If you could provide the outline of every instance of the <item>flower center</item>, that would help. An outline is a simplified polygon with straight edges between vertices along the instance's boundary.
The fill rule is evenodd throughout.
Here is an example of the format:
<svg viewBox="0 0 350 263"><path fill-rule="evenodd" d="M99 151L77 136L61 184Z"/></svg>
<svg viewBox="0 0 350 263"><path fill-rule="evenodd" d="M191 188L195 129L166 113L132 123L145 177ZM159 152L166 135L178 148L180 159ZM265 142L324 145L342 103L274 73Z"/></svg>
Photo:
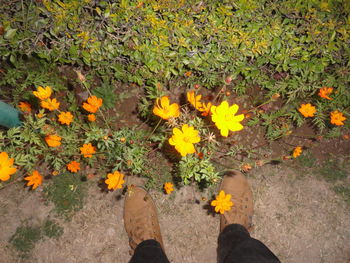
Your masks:
<svg viewBox="0 0 350 263"><path fill-rule="evenodd" d="M190 141L189 142L190 138L189 137L185 137L183 138L184 142L189 143Z"/></svg>

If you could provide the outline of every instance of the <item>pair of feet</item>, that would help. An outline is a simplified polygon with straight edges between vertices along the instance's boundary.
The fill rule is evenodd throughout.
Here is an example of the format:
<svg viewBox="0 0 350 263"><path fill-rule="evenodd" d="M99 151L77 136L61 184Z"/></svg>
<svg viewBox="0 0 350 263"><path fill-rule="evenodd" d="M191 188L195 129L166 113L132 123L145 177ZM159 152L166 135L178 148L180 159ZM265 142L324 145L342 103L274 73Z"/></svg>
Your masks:
<svg viewBox="0 0 350 263"><path fill-rule="evenodd" d="M164 249L160 228L157 215L156 207L151 197L142 187L133 186L128 189L125 200L124 209L124 222L126 231L129 237L130 245L133 251L139 243L145 240L153 239L159 242ZM249 232L252 227L253 205L253 201L251 189L244 175L238 172L231 172L223 177L219 191L223 190L227 194L231 194L231 200L234 204L231 210L227 211L220 215L220 233L227 225L234 224L239 224L244 226Z"/></svg>

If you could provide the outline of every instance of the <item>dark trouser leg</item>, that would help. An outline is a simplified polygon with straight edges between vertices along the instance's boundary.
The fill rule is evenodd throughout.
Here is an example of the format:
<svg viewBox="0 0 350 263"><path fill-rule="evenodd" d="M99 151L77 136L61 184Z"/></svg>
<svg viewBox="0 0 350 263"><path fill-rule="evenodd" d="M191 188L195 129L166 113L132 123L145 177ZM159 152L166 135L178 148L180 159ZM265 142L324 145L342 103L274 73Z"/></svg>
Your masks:
<svg viewBox="0 0 350 263"><path fill-rule="evenodd" d="M275 263L280 262L278 258L261 242L253 238L251 238L249 233L242 225L236 224L231 224L226 227L219 236L218 241L218 262L221 263Z"/></svg>
<svg viewBox="0 0 350 263"><path fill-rule="evenodd" d="M136 248L132 257L130 261L130 263L170 263L161 246L158 242L152 239L148 240L146 240L140 243Z"/></svg>

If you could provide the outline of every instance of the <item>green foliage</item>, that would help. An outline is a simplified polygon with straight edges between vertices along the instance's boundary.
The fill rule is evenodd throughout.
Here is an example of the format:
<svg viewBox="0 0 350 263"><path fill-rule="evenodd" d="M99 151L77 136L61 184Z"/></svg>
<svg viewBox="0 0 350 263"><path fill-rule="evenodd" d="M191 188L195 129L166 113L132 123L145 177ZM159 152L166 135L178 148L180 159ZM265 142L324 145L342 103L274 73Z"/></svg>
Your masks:
<svg viewBox="0 0 350 263"><path fill-rule="evenodd" d="M314 165L316 160L312 153L308 151L304 151L301 155L297 157L297 160L300 165L306 168L312 168Z"/></svg>
<svg viewBox="0 0 350 263"><path fill-rule="evenodd" d="M16 229L16 231L9 241L19 253L21 257L23 257L27 256L30 251L34 248L36 242L37 242L42 238L41 231L40 227L25 226L21 226Z"/></svg>
<svg viewBox="0 0 350 263"><path fill-rule="evenodd" d="M47 219L42 225L38 226L30 226L26 224L19 226L14 234L10 239L9 242L18 252L21 257L26 257L31 251L34 247L37 242L43 238L43 236L47 236L49 238L59 238L63 233L63 228L59 224Z"/></svg>
<svg viewBox="0 0 350 263"><path fill-rule="evenodd" d="M64 231L63 232L63 227L62 227L57 223L51 220L46 220L42 228L44 235L50 238L58 238L62 235Z"/></svg>
<svg viewBox="0 0 350 263"><path fill-rule="evenodd" d="M80 210L83 205L83 201L86 191L86 187L79 176L66 173L55 176L51 182L45 186L44 191L46 194L48 200L54 203L55 207L55 211L60 215L68 219L72 216L74 212Z"/></svg>
<svg viewBox="0 0 350 263"><path fill-rule="evenodd" d="M218 173L215 170L215 168L208 158L200 159L191 155L192 156L187 156L182 158L179 163L177 169L178 169L178 173L181 177L184 183L184 184L188 184L192 182L212 184L217 182L219 179Z"/></svg>
<svg viewBox="0 0 350 263"><path fill-rule="evenodd" d="M98 97L103 99L103 107L107 108L105 109L110 109L114 107L117 99L117 94L116 96L115 87L112 85L114 84L109 82L111 81L104 80L101 85L102 86L97 87L92 90L92 94Z"/></svg>

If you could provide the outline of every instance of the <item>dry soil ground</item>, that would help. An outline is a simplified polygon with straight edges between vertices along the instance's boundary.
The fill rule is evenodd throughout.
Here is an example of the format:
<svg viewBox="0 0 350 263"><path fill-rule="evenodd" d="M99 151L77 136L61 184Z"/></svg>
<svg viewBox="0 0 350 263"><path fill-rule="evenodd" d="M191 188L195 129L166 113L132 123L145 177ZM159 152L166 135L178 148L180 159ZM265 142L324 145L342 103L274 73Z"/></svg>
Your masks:
<svg viewBox="0 0 350 263"><path fill-rule="evenodd" d="M255 202L254 229L252 236L264 242L283 262L292 263L308 262L313 263L327 262L332 263L341 263L350 262L350 210L344 199L332 190L333 185L322 180L315 174L306 175L302 170L282 165L273 166L266 165L252 171L247 175L253 190ZM40 224L49 216L55 216L51 211L52 205L45 205L40 191L29 192L23 191L23 184L14 184L0 191L1 230L0 235L0 263L26 262L53 263L126 262L130 259L128 239L123 227L123 197L120 198L121 192L101 193L97 187L89 187L89 192L83 209L73 215L71 222L56 218L64 229L64 234L58 239L44 238L37 242L34 248L26 258L19 258L15 249L7 242L19 226L25 222L32 225ZM219 217L211 215L205 208L212 193L196 191L194 187L184 187L169 196L156 192L151 192L157 206L166 252L170 261L175 263L186 262L216 262L216 251L219 222ZM129 178L134 183L140 183L140 178Z"/></svg>

